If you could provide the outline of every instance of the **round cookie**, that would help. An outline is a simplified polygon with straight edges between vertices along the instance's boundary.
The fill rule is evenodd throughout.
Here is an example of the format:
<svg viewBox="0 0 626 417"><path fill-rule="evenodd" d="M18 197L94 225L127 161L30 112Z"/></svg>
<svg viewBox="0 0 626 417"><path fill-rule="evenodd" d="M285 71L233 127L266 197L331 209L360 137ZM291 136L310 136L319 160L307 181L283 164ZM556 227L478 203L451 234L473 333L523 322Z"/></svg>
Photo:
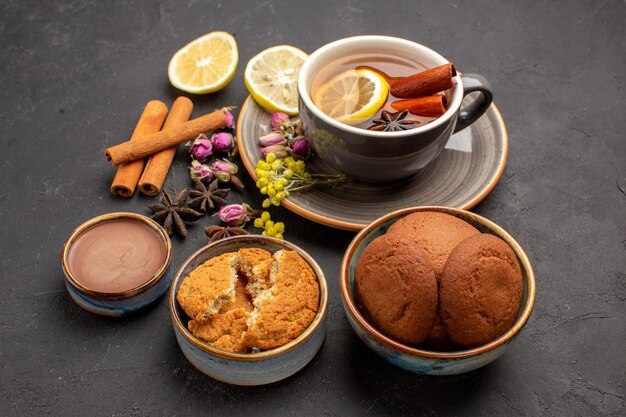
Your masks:
<svg viewBox="0 0 626 417"><path fill-rule="evenodd" d="M488 234L481 234L465 239L451 253L446 264L441 278L439 291L442 319L452 341L463 347L476 347L492 341L507 331L515 321L521 300L523 286L520 266L513 251L506 242L496 236Z"/></svg>
<svg viewBox="0 0 626 417"><path fill-rule="evenodd" d="M437 212L424 211L422 212L414 212L398 220L388 229L387 234L394 234L408 237L423 249L428 255L431 261L438 281L440 281L440 277L448 257L454 248L462 241L471 236L480 234L479 230L463 220L448 214Z"/></svg>
<svg viewBox="0 0 626 417"><path fill-rule="evenodd" d="M434 323L437 310L437 283L431 263L425 252L408 239L398 236L385 234L371 241L363 251L356 265L355 272L355 295L365 316L376 328L386 335L399 342L407 344L418 344L426 339Z"/></svg>
<svg viewBox="0 0 626 417"><path fill-rule="evenodd" d="M448 352L458 350L458 348L452 341L446 330L440 311L438 310L434 324L427 338L424 343L424 348L431 350L442 352Z"/></svg>
<svg viewBox="0 0 626 417"><path fill-rule="evenodd" d="M479 235L480 231L467 222L449 214L430 211L423 211L409 214L395 222L388 230L387 234L396 234L410 238L428 254L432 263L437 280L439 283L446 262L453 249L462 241L470 236ZM454 347L438 314L435 324L426 342L429 348L442 351L454 350Z"/></svg>

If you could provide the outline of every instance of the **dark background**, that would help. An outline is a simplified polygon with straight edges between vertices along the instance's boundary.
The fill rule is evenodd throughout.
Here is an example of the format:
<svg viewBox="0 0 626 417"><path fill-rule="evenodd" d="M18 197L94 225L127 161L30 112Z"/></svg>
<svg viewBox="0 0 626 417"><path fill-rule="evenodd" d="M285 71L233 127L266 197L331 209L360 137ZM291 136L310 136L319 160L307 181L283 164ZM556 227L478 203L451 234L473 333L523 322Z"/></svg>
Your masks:
<svg viewBox="0 0 626 417"><path fill-rule="evenodd" d="M626 4L622 1L295 1L2 1L0 5L0 179L1 280L0 285L0 416L171 416L364 415L579 416L624 415L626 259L626 89ZM355 34L384 34L407 38L430 46L454 62L461 71L482 73L490 80L509 133L509 156L504 174L492 193L473 210L502 225L521 243L534 265L538 288L535 308L529 323L504 356L484 369L454 377L430 377L411 374L389 365L366 348L350 328L341 307L338 274L342 253L355 234L318 225L278 207L271 213L287 225L286 238L309 251L323 267L331 288L327 336L320 352L306 368L287 380L265 387L233 387L214 381L192 368L177 346L165 297L143 314L118 321L88 314L72 302L64 288L59 259L62 244L74 228L87 219L106 212L127 211L148 214L146 204L155 200L137 195L129 200L111 197L108 188L115 171L104 158L103 150L128 138L147 100L158 99L170 105L180 93L169 85L166 66L175 51L194 38L214 30L233 32L239 45L240 61L234 80L220 93L194 97L194 117L226 105L241 105L248 94L242 81L246 61L264 48L286 43L310 52L328 42ZM174 268L206 241L201 229L210 223L208 218L191 228L187 241L174 238ZM187 157L179 152L166 183L168 190L188 186ZM246 201L260 207L261 198L246 173L241 174L249 188L244 194L231 193L230 202Z"/></svg>

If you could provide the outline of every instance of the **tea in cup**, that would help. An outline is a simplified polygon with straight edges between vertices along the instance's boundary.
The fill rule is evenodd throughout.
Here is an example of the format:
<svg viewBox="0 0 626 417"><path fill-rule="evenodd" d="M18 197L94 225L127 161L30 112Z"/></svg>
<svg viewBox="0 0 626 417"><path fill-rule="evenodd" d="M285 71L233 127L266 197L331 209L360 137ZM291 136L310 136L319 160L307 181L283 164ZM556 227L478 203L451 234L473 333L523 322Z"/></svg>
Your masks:
<svg viewBox="0 0 626 417"><path fill-rule="evenodd" d="M336 41L322 47L309 56L300 71L298 82L300 116L306 134L318 156L354 179L369 182L386 182L411 176L425 169L441 152L452 134L468 126L481 116L491 103L492 95L489 84L481 75L467 74L459 75L445 58L426 47L404 39L384 36L357 36ZM481 92L469 106L462 105L463 96L475 91ZM407 84L411 88L417 87L415 98L410 95L411 91L406 90ZM426 80L426 89L418 86Z"/></svg>

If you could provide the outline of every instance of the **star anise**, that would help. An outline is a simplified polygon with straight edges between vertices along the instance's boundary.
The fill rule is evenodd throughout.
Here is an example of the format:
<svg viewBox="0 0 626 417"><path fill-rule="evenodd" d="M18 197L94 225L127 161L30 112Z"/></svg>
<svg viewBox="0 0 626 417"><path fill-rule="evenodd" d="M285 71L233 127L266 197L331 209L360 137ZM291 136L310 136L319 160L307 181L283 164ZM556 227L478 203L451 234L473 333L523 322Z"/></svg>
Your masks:
<svg viewBox="0 0 626 417"><path fill-rule="evenodd" d="M204 231L209 239L209 243L232 236L249 234L250 233L241 227L229 226L224 227L215 225L205 227Z"/></svg>
<svg viewBox="0 0 626 417"><path fill-rule="evenodd" d="M393 113L386 110L381 111L381 117L376 119L372 120L373 125L370 126L366 129L376 131L402 131L417 127L421 122L417 120L409 119L405 119L409 112L405 110Z"/></svg>
<svg viewBox="0 0 626 417"><path fill-rule="evenodd" d="M187 189L182 190L174 200L166 190L162 188L162 199L161 203L149 204L148 207L154 214L150 217L163 226L169 235L173 234L174 230L183 237L187 237L187 230L184 222L191 222L196 221L201 218L203 214L185 206L189 190Z"/></svg>
<svg viewBox="0 0 626 417"><path fill-rule="evenodd" d="M217 204L218 208L227 204L226 198L230 189L224 188L218 188L218 180L214 179L209 183L208 188L202 181L196 180L196 188L189 191L190 200L189 205L190 207L200 212L205 213L215 209Z"/></svg>

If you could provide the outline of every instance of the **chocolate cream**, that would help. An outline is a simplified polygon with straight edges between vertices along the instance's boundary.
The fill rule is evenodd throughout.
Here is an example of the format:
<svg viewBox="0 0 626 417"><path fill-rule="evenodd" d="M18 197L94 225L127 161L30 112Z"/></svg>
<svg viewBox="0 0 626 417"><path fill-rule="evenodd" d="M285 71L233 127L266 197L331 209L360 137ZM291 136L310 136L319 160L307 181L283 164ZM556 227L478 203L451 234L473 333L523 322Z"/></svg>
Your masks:
<svg viewBox="0 0 626 417"><path fill-rule="evenodd" d="M147 225L137 221L121 219L102 222L86 230L72 244L68 253L68 265L70 273L78 283L91 290L106 293L115 293L124 292L140 286L150 280L164 264L166 259L166 251L165 244L157 232Z"/></svg>

